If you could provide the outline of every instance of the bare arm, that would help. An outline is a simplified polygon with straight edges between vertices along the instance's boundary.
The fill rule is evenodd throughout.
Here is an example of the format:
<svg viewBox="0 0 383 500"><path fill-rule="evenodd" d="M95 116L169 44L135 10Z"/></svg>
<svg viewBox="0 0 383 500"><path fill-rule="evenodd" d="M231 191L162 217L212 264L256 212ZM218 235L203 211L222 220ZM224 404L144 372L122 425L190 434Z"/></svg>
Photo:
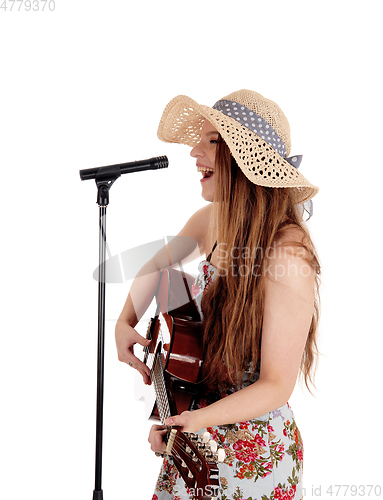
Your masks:
<svg viewBox="0 0 383 500"><path fill-rule="evenodd" d="M150 304L158 287L161 270L171 266L176 266L179 262L197 258L204 250L206 230L208 224L209 208L208 206L199 210L191 217L177 236L164 247L148 262L141 269L134 280L122 311L117 321L115 331L118 359L123 362L132 364L143 376L145 383L149 383L149 369L133 354L133 347L135 343L147 345L146 340L140 335L134 329Z"/></svg>
<svg viewBox="0 0 383 500"><path fill-rule="evenodd" d="M202 409L184 413L180 416L173 417L173 422L167 422L171 425L180 425L187 431L194 432L204 427L238 422L256 418L285 404L294 389L313 313L314 295L314 271L302 257L287 252L270 259L265 287L265 304L261 351L261 367L259 380L249 386Z"/></svg>

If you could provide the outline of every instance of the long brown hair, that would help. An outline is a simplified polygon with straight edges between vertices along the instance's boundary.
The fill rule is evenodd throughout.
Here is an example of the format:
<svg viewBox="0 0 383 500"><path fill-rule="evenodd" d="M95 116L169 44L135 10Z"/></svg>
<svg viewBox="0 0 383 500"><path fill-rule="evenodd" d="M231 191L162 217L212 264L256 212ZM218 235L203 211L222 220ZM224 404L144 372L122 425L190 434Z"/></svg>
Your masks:
<svg viewBox="0 0 383 500"><path fill-rule="evenodd" d="M313 316L301 362L300 371L309 390L309 383L314 384L315 361L318 353L316 338L319 315L319 296L318 292L320 268L315 248L296 202L296 191L291 188L273 188L256 185L248 180L237 165L224 141L219 139L216 158L215 200L213 204L213 217L217 226L218 256L221 248L227 258L220 260L217 277L207 290L202 301L202 309L204 317L204 336L205 358L203 369L204 381L212 389L226 389L240 384L243 372L252 367L252 376L259 369L264 303L264 298L267 258L267 252L281 237L288 227L298 228L302 233L302 240L288 243L304 249L305 258L315 272L315 296Z"/></svg>

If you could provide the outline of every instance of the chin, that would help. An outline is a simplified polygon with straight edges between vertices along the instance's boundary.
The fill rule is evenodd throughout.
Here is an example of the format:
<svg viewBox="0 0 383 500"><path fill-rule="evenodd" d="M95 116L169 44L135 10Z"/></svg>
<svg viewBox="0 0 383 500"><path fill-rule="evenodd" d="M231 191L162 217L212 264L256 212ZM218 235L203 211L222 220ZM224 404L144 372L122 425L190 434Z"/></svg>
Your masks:
<svg viewBox="0 0 383 500"><path fill-rule="evenodd" d="M211 202L213 202L213 198L214 198L213 194L209 193L206 193L202 192L201 194L203 199L206 201Z"/></svg>
<svg viewBox="0 0 383 500"><path fill-rule="evenodd" d="M208 183L202 184L202 190L201 194L202 198L206 201L213 202L214 199L215 185L210 182L206 182Z"/></svg>

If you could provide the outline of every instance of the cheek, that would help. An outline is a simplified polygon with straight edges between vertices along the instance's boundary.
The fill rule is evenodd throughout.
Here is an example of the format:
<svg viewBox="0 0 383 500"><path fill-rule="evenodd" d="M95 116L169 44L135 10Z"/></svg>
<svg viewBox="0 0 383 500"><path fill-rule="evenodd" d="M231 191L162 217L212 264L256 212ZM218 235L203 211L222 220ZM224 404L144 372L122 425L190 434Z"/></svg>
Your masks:
<svg viewBox="0 0 383 500"><path fill-rule="evenodd" d="M214 149L215 150L211 152L209 156L211 157L209 159L212 166L215 166L216 150Z"/></svg>

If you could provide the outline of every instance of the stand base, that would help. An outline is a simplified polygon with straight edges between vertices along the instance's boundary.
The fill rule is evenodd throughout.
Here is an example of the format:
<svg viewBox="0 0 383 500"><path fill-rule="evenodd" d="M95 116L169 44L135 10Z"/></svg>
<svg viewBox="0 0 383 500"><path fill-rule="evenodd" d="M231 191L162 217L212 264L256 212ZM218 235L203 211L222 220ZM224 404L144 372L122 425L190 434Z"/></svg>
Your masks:
<svg viewBox="0 0 383 500"><path fill-rule="evenodd" d="M94 490L93 493L93 500L103 500L103 490L98 491Z"/></svg>

